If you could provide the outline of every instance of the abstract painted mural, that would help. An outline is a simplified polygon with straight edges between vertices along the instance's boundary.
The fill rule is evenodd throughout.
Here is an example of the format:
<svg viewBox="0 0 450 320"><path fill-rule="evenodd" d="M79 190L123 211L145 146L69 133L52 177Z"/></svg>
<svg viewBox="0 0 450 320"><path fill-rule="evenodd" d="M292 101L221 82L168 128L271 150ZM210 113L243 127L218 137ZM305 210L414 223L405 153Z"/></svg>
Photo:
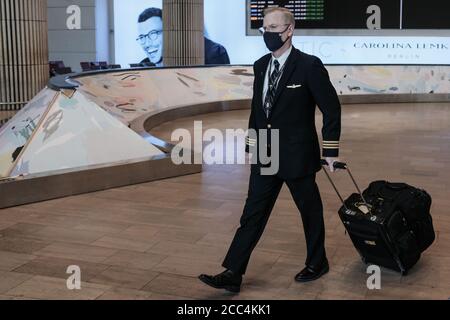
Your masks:
<svg viewBox="0 0 450 320"><path fill-rule="evenodd" d="M339 95L366 94L428 94L441 93L445 94L450 93L450 66L372 66L327 66L332 81Z"/></svg>
<svg viewBox="0 0 450 320"><path fill-rule="evenodd" d="M8 122L4 126L0 128L0 178L8 176L15 162L35 131L42 117L46 111L58 94L56 91L44 89Z"/></svg>
<svg viewBox="0 0 450 320"><path fill-rule="evenodd" d="M222 66L218 67L177 68L119 70L112 72L80 75L71 80L78 82L79 86L72 97L68 97L61 93L47 88L40 93L9 122L0 129L0 178L46 172L64 169L74 169L83 167L157 156L164 154L129 128L130 123L141 116L190 105L233 100L250 100L253 94L253 68L249 66ZM450 66L326 66L332 81L339 95L382 94L450 94Z"/></svg>
<svg viewBox="0 0 450 320"><path fill-rule="evenodd" d="M81 93L76 93L73 97L69 98L61 94L57 101L52 106L42 124L37 130L31 142L26 148L23 154L19 159L10 176L15 176L59 170L85 167L119 162L127 160L148 158L163 154L160 150L150 144L137 134L90 101L85 98Z"/></svg>
<svg viewBox="0 0 450 320"><path fill-rule="evenodd" d="M11 178L68 169L81 170L90 166L94 166L147 159L165 154L87 98L82 93L77 92L69 98L62 93L46 88L38 96L0 130L0 178Z"/></svg>
<svg viewBox="0 0 450 320"><path fill-rule="evenodd" d="M81 84L78 90L118 119L127 124L140 116L151 112L190 105L219 101L236 100L247 100L252 96L253 78L253 68L248 67L220 67L164 69L128 71L98 74L93 76L79 77L75 79Z"/></svg>
<svg viewBox="0 0 450 320"><path fill-rule="evenodd" d="M126 71L85 76L75 78L81 85L79 90L108 112L123 122L127 124L144 114L188 105L230 100L251 99L253 86L253 68L249 66L225 66L221 67L189 68L178 68ZM450 66L333 66L327 66L331 80L339 95L380 94L405 94L412 93L417 94L450 93Z"/></svg>

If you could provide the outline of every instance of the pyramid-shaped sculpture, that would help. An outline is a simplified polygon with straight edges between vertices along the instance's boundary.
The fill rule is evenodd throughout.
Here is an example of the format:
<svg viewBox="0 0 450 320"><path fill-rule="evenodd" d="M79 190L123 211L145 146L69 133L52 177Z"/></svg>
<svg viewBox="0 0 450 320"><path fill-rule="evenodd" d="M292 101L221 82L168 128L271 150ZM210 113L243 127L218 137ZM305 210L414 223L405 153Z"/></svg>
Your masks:
<svg viewBox="0 0 450 320"><path fill-rule="evenodd" d="M149 143L143 138L77 91L73 91L70 97L62 93L47 88L42 91L12 119L0 129L0 179L39 174L48 174L53 171L64 170L81 170L89 167L149 158L164 154L159 149Z"/></svg>

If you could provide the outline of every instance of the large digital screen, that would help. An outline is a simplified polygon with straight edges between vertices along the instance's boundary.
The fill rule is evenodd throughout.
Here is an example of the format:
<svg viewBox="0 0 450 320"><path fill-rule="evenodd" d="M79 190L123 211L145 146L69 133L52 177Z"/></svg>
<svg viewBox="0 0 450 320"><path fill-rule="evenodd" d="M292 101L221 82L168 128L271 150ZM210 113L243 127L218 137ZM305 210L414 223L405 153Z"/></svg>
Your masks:
<svg viewBox="0 0 450 320"><path fill-rule="evenodd" d="M401 13L402 19L402 29L450 29L450 1L446 0L402 0L402 9Z"/></svg>
<svg viewBox="0 0 450 320"><path fill-rule="evenodd" d="M123 66L134 65L140 65L144 66L149 65L163 66L163 39L162 0L135 0L131 1L123 0L114 0L114 21L115 61ZM226 48L210 37L205 28L205 34L204 38L205 46L205 63L211 65L221 65L230 64L230 59Z"/></svg>
<svg viewBox="0 0 450 320"><path fill-rule="evenodd" d="M256 30L262 27L264 10L269 7L285 7L294 13L296 21L296 28L301 29L422 29L450 29L450 1L445 0L324 0L246 0L249 2L248 11L250 29Z"/></svg>
<svg viewBox="0 0 450 320"><path fill-rule="evenodd" d="M382 28L399 28L400 24L400 2L395 0L296 0L290 0L286 1L280 0L251 0L249 13L252 29L258 29L263 26L264 10L269 7L284 7L290 9L294 14L296 22L296 28L301 29L307 28L318 29L367 29L367 11L375 6L384 14L380 15Z"/></svg>
<svg viewBox="0 0 450 320"><path fill-rule="evenodd" d="M450 29L429 29L430 26L443 26L450 23L450 10L444 10L448 4L442 0L426 0L431 7L421 9L424 2L417 0L405 0L401 2L394 0L379 1L353 0L316 0L317 10L315 19L330 19L326 23L321 20L303 21L309 24L325 23L318 29L297 29L293 41L294 46L304 52L318 56L326 64L439 64L450 64ZM262 56L268 53L262 37L256 30L254 35L248 33L250 22L250 6L253 0L204 0L205 52L208 64L252 64ZM151 62L163 67L163 39L162 4L162 0L114 0L115 61L125 67L132 63ZM383 8L390 8L387 13L385 9L380 10L381 27L400 22L400 14L396 8L401 7L403 16L409 16L401 19L406 29L398 29L397 25L392 29L367 30L367 18L357 18L354 10L363 10L368 3L377 3ZM349 9L342 11L337 18L327 18L327 3L352 3L358 4ZM308 0L273 1L257 1L263 3L291 5ZM322 27L326 24L340 24L341 28L358 27L363 29L327 29ZM323 17L319 14L322 1L324 10ZM435 11L436 21L428 15ZM416 2L417 7L404 4ZM363 17L371 16L364 12ZM384 7L382 3L391 3ZM414 26L422 29L410 29ZM261 21L253 28L258 27ZM447 20L442 18L448 16Z"/></svg>

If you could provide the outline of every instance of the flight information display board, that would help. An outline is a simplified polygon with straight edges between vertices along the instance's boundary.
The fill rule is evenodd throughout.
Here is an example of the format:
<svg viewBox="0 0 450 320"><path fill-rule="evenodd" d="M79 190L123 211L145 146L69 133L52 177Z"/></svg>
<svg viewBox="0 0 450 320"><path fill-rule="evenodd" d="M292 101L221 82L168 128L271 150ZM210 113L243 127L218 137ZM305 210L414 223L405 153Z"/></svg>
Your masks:
<svg viewBox="0 0 450 320"><path fill-rule="evenodd" d="M284 7L289 9L294 13L296 21L296 28L301 29L450 29L450 0L444 0L322 0L248 0L248 18L251 30L256 30L263 26L264 10L269 7Z"/></svg>

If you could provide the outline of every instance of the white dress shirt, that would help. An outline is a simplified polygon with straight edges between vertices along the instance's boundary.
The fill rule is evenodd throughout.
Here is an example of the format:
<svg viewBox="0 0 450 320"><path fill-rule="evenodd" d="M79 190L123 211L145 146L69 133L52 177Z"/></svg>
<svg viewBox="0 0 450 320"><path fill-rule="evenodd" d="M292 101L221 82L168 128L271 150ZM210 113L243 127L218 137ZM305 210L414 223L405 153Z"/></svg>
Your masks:
<svg viewBox="0 0 450 320"><path fill-rule="evenodd" d="M263 91L263 103L264 103L268 89L269 79L270 75L269 74L269 69L272 73L275 67L274 64L275 59L276 61L277 59L280 65L278 69L282 70L292 50L292 45L289 49L278 58L275 58L272 54L272 58L267 68L264 82ZM281 77L280 75L279 80Z"/></svg>

